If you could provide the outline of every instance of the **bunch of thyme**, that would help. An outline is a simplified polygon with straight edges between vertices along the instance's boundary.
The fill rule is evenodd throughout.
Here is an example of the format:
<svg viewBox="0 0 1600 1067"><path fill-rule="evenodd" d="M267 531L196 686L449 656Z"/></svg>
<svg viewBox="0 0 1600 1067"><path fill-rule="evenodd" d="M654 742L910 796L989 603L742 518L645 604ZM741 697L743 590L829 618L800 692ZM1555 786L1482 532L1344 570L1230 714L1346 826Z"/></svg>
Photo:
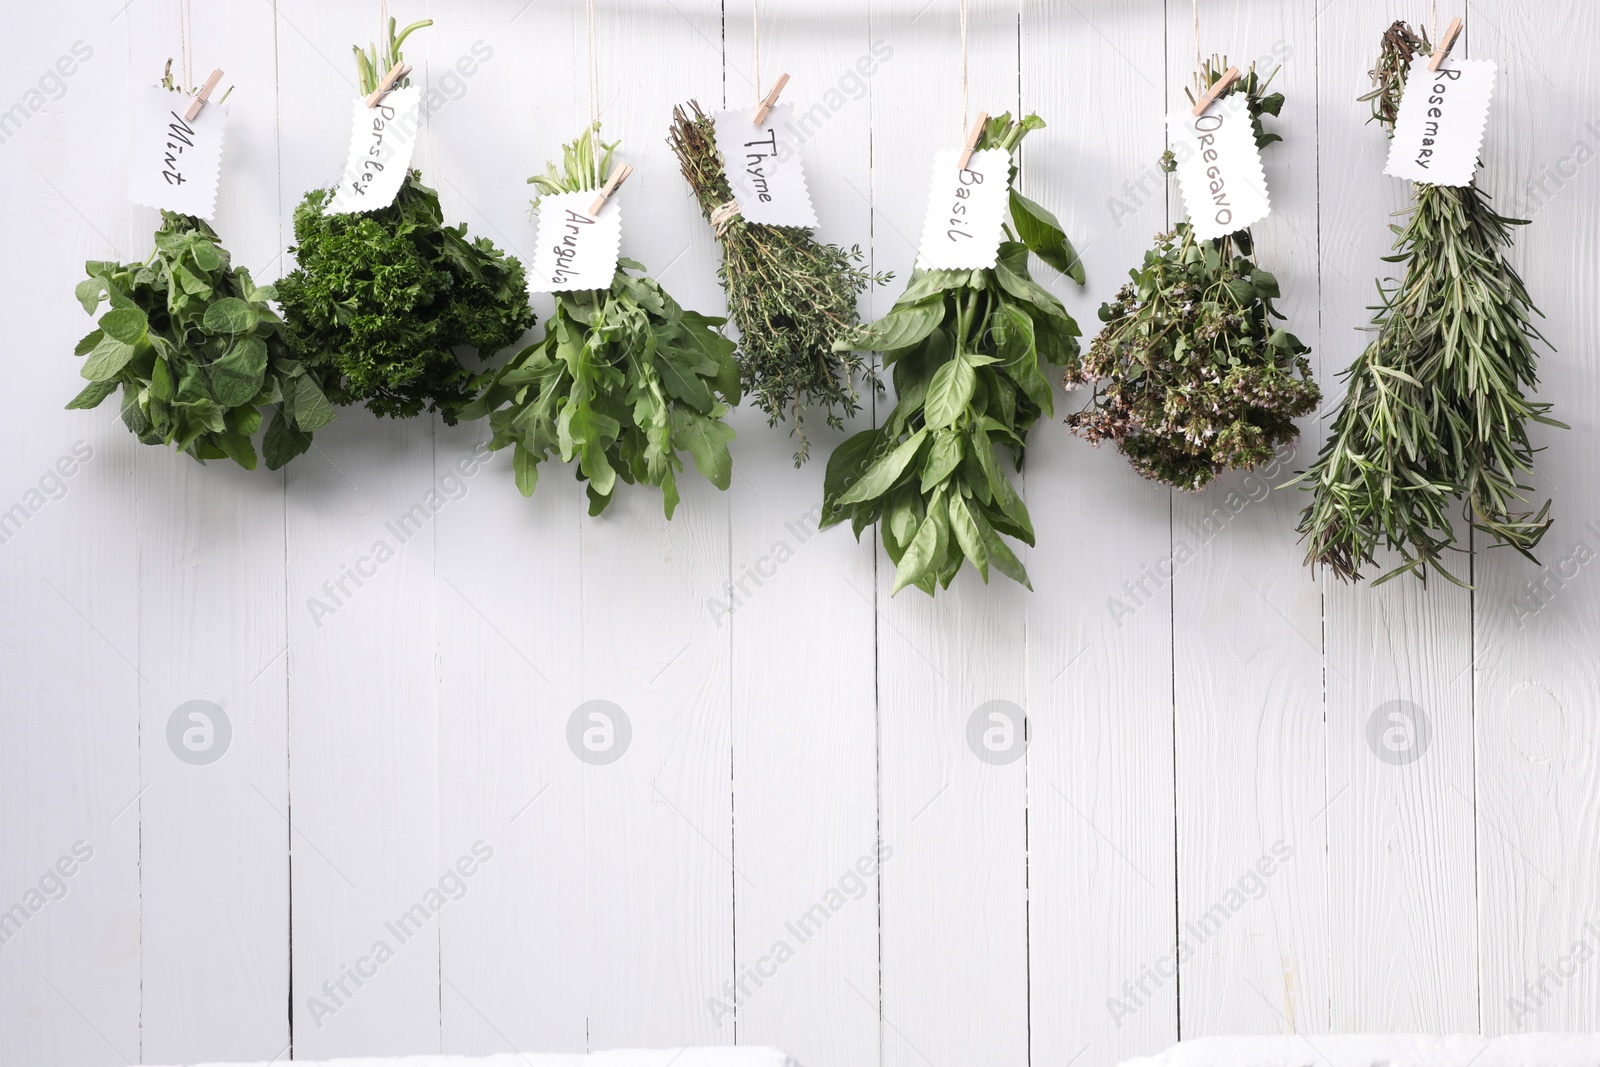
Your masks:
<svg viewBox="0 0 1600 1067"><path fill-rule="evenodd" d="M1313 467L1294 482L1314 495L1297 528L1308 544L1307 564L1328 566L1341 580L1358 581L1380 546L1398 553L1400 561L1378 583L1410 571L1425 582L1430 568L1461 584L1441 563L1443 552L1459 549L1449 510L1459 500L1467 523L1528 558L1550 524L1548 500L1535 512L1525 506L1534 453L1527 431L1529 422L1563 426L1547 415L1551 405L1528 399L1537 382L1533 343L1544 340L1531 319L1537 313L1521 279L1504 257L1519 220L1498 215L1475 184L1460 188L1414 184L1406 223L1394 226L1396 252L1384 261L1406 264L1404 279L1378 283L1382 302L1375 310L1374 338L1344 376L1349 384L1326 444ZM1373 119L1392 131L1412 58L1432 53L1430 44L1400 21L1385 32L1369 95Z"/></svg>
<svg viewBox="0 0 1600 1067"><path fill-rule="evenodd" d="M1226 468L1249 469L1269 460L1280 446L1299 437L1294 420L1313 411L1321 397L1306 356L1310 349L1272 320L1282 318L1271 302L1280 295L1277 279L1252 261L1253 243L1248 230L1209 240L1196 239L1187 221L1161 236L1113 300L1099 309L1105 325L1078 366L1070 368L1063 382L1070 388L1098 382L1091 403L1065 420L1073 432L1095 444L1112 439L1140 474L1187 491L1201 490ZM1267 85L1252 68L1233 91L1245 94L1258 147L1282 139L1262 129L1262 114L1278 115L1283 95L1264 93ZM1211 87L1227 69L1227 60L1213 56L1196 78L1199 92ZM1174 170L1170 151L1162 160L1164 169Z"/></svg>
<svg viewBox="0 0 1600 1067"><path fill-rule="evenodd" d="M884 284L892 275L874 274L860 266L865 257L858 246L848 250L815 241L812 229L754 224L725 209L732 199L711 119L693 102L676 108L669 142L707 220L713 222L724 254L719 276L727 296L730 316L740 329L739 359L743 388L774 425L787 417L798 441L796 467L810 454L803 414L808 409L820 409L828 426L838 429L860 406L857 376L870 386L877 383L870 363L857 351L835 351L835 342L859 324L856 300L871 284Z"/></svg>

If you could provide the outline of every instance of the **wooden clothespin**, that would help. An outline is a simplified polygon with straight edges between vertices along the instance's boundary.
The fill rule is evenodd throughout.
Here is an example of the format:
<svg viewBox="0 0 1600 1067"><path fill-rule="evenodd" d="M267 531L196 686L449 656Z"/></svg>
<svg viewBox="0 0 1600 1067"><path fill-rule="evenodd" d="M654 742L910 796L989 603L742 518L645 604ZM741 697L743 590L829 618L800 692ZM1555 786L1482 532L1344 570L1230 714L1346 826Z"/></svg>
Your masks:
<svg viewBox="0 0 1600 1067"><path fill-rule="evenodd" d="M980 112L970 130L965 142L963 150L958 162L958 170L965 170L968 166L987 123L989 117L986 112Z"/></svg>
<svg viewBox="0 0 1600 1067"><path fill-rule="evenodd" d="M771 90L761 102L753 118L753 122L758 125L765 121L771 109L775 106L782 91L790 79L790 74L784 73L777 80Z"/></svg>
<svg viewBox="0 0 1600 1067"><path fill-rule="evenodd" d="M1432 72L1438 71L1443 62L1447 58L1463 28L1463 20L1459 17L1455 17L1449 24L1434 51L1428 65L1428 70Z"/></svg>
<svg viewBox="0 0 1600 1067"><path fill-rule="evenodd" d="M1196 102L1192 110L1191 115L1196 117L1200 116L1237 82L1240 77L1239 68L1230 66L1223 74Z"/></svg>
<svg viewBox="0 0 1600 1067"><path fill-rule="evenodd" d="M184 116L185 121L193 121L197 116L224 75L223 70L219 68L214 70L194 96L191 103Z"/></svg>
<svg viewBox="0 0 1600 1067"><path fill-rule="evenodd" d="M396 63L386 74L372 94L365 99L365 105L369 108L375 107L395 86L399 82L411 72L412 68L402 61Z"/></svg>
<svg viewBox="0 0 1600 1067"><path fill-rule="evenodd" d="M588 211L591 216L597 216L607 201L631 174L633 170L632 165L625 164L614 170Z"/></svg>

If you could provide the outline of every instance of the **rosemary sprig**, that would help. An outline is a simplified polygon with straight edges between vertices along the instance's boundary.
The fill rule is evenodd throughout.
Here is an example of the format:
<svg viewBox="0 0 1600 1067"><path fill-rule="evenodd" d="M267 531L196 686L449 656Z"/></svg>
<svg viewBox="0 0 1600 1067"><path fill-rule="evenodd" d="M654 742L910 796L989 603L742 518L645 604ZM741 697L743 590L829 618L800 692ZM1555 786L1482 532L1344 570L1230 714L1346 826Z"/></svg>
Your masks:
<svg viewBox="0 0 1600 1067"><path fill-rule="evenodd" d="M1273 321L1282 317L1272 305L1280 290L1275 277L1252 262L1253 244L1249 230L1210 240L1196 239L1187 221L1161 236L1113 300L1099 309L1106 326L1091 344L1080 365L1070 368L1063 382L1069 389L1096 382L1091 402L1065 420L1074 433L1093 443L1112 440L1141 475L1187 491L1201 490L1226 468L1249 469L1269 460L1280 446L1299 437L1294 420L1313 411L1321 397L1306 356L1310 349ZM1245 94L1258 147L1281 139L1262 128L1261 115L1278 115L1283 95L1265 93L1267 85L1252 68L1233 91ZM1199 92L1216 82L1228 67L1225 59L1213 56L1196 78ZM1170 152L1162 160L1164 169L1174 169Z"/></svg>
<svg viewBox="0 0 1600 1067"><path fill-rule="evenodd" d="M1547 415L1551 405L1528 399L1537 382L1533 343L1545 340L1531 320L1538 312L1504 253L1520 220L1498 215L1477 186L1452 187L1415 184L1405 224L1393 226L1396 252L1384 261L1407 264L1403 279L1378 283L1382 302L1375 310L1373 340L1344 375L1349 386L1317 463L1293 482L1314 495L1297 528L1307 543L1307 564L1328 566L1341 580L1358 581L1381 547L1397 552L1401 561L1375 584L1409 572L1426 581L1430 568L1463 585L1441 562L1445 551L1461 551L1449 510L1459 501L1468 524L1528 558L1550 524L1548 500L1536 512L1525 507L1535 451L1526 433L1530 422L1564 426ZM1384 34L1371 92L1360 99L1372 105L1373 119L1392 130L1411 59L1431 51L1428 41L1397 21Z"/></svg>
<svg viewBox="0 0 1600 1067"><path fill-rule="evenodd" d="M725 219L718 211L732 200L711 121L696 102L676 108L669 142L708 222L715 220L724 258L718 274L726 291L730 316L740 329L739 361L744 390L775 426L782 419L791 419L797 440L796 467L808 458L810 444L805 425L805 411L819 408L828 426L838 429L861 408L857 377L870 386L877 384L870 362L857 351L835 352L834 344L860 323L855 301L869 285L886 283L893 275L864 270L862 250L817 242L811 229L753 224L736 215Z"/></svg>

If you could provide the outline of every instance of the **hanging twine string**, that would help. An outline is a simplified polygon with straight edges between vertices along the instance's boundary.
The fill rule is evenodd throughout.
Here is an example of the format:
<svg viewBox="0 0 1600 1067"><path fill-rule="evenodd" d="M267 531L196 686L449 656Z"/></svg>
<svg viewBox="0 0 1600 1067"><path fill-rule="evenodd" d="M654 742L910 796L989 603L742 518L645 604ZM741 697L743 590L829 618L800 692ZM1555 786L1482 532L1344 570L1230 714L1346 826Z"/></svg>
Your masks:
<svg viewBox="0 0 1600 1067"><path fill-rule="evenodd" d="M595 0L586 0L587 38L590 122L592 130L598 126L600 118L597 21ZM592 152L595 188L600 188L604 182L604 176L601 172L603 151L597 142Z"/></svg>
<svg viewBox="0 0 1600 1067"><path fill-rule="evenodd" d="M969 25L969 15L968 0L960 0L959 13L961 72L961 120L960 129L962 136L966 134L969 105L968 29Z"/></svg>
<svg viewBox="0 0 1600 1067"><path fill-rule="evenodd" d="M1436 45L1439 39L1438 18L1438 9L1437 0L1430 0L1429 6L1430 14L1430 33L1431 41Z"/></svg>
<svg viewBox="0 0 1600 1067"><path fill-rule="evenodd" d="M192 56L192 14L190 0L179 0L180 70L182 83L180 87L192 90L195 86L193 77Z"/></svg>
<svg viewBox="0 0 1600 1067"><path fill-rule="evenodd" d="M1199 0L1193 0L1192 6L1193 22L1193 37L1195 56L1195 65L1197 71L1203 68L1203 60L1200 31Z"/></svg>
<svg viewBox="0 0 1600 1067"><path fill-rule="evenodd" d="M759 0L752 0L755 95L759 106L762 97Z"/></svg>

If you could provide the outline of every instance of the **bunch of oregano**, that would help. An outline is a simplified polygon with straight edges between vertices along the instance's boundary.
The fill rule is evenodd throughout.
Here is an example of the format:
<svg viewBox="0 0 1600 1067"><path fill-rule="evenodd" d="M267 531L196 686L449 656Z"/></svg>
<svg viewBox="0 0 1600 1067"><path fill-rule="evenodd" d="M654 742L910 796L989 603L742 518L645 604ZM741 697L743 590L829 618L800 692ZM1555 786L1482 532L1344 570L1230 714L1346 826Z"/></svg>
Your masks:
<svg viewBox="0 0 1600 1067"><path fill-rule="evenodd" d="M437 194L410 171L392 204L373 212L324 214L334 189L311 190L296 209L294 219L298 268L279 282L280 299L299 355L322 374L334 401L343 405L362 403L377 415L412 417L426 409L440 411L448 424L477 393L481 378L462 364L453 349L466 346L486 358L519 339L533 324L522 265L483 238L468 240L466 226L445 227ZM381 76L401 58L400 46L408 34L430 22L415 23L397 35L391 19L385 49L355 50L363 94L373 92Z"/></svg>
<svg viewBox="0 0 1600 1067"><path fill-rule="evenodd" d="M1277 279L1252 261L1253 243L1248 230L1212 240L1198 240L1184 221L1160 236L1113 300L1101 306L1099 317L1106 325L1091 344L1081 364L1065 376L1068 388L1097 382L1090 404L1066 418L1074 433L1096 444L1111 439L1140 474L1190 492L1202 489L1226 468L1252 468L1270 459L1280 445L1299 437L1293 420L1312 412L1321 398L1301 341L1272 321L1281 318L1271 303L1280 294ZM1282 138L1261 128L1262 114L1278 115L1284 100L1280 93L1265 94L1266 85L1252 69L1232 91L1245 93L1259 147ZM1227 68L1226 61L1213 56L1199 74L1198 91L1211 87ZM1169 152L1162 165L1170 171L1174 166Z"/></svg>
<svg viewBox="0 0 1600 1067"><path fill-rule="evenodd" d="M740 380L732 343L716 330L726 321L682 309L636 262L622 259L609 290L558 292L543 341L522 350L495 374L485 394L464 413L469 417L490 416L492 450L512 446L516 483L525 496L534 493L539 463L556 453L562 462L578 461L576 475L585 482L592 515L609 505L618 480L661 487L666 517L671 518L679 499L675 476L684 468L678 452L687 450L701 473L720 489L727 490L733 469L728 446L735 432L722 421L731 404L739 402ZM599 175L609 173L614 145L599 142L597 123L564 148L562 167L530 179L544 195L596 189Z"/></svg>
<svg viewBox="0 0 1600 1067"><path fill-rule="evenodd" d="M284 324L268 303L276 296L271 286L256 286L245 268L234 268L211 226L195 217L163 212L152 255L143 263L90 262L75 292L87 312L93 315L103 302L110 304L95 329L77 345L76 355L87 356L80 373L91 382L66 407L93 409L120 386L122 421L146 444L167 444L200 460L230 458L246 469L256 469L258 456L252 439L270 408L274 413L261 444L267 467L275 470L310 447L311 433L333 420L334 412L316 380L291 352Z"/></svg>
<svg viewBox="0 0 1600 1067"><path fill-rule="evenodd" d="M1007 448L1020 472L1028 431L1041 415L1053 413L1053 393L1041 364L1070 365L1077 359L1079 328L1057 299L1028 276L1029 251L1082 284L1083 268L1054 215L1012 189L1009 222L995 268L969 271L919 270L885 318L842 337L837 345L881 352L883 366L891 368L898 402L882 426L849 437L831 455L824 480L823 528L849 519L857 536L874 521L896 570L893 593L910 584L931 595L951 582L967 560L987 583L990 567L1031 589L1025 568L1001 535L1035 544L1028 510L1003 469L995 446ZM1008 113L989 120L977 148L1002 148L1014 154L1023 136L1045 124L1034 114L1015 123Z"/></svg>
<svg viewBox="0 0 1600 1067"><path fill-rule="evenodd" d="M856 377L873 384L870 368L860 354L836 343L859 324L856 300L869 285L889 281L890 274L875 275L860 266L864 258L858 246L847 250L815 240L811 229L754 224L725 210L732 200L712 122L693 101L687 107L676 107L669 141L707 220L713 222L724 254L719 275L727 295L730 315L740 332L739 363L744 388L773 425L790 418L798 445L796 467L808 458L809 446L804 420L807 409L820 409L827 425L837 429L861 407Z"/></svg>
<svg viewBox="0 0 1600 1067"><path fill-rule="evenodd" d="M1458 542L1450 511L1459 500L1467 524L1528 558L1550 524L1548 500L1535 513L1526 506L1534 453L1528 434L1529 422L1563 426L1547 415L1551 405L1529 399L1537 383L1534 342L1544 340L1531 319L1537 313L1520 277L1504 257L1519 221L1497 214L1479 188L1415 184L1405 224L1395 226L1395 253L1384 260L1405 265L1404 278L1379 283L1381 301L1373 321L1374 338L1344 376L1348 384L1329 438L1313 467L1296 481L1314 496L1299 521L1309 565L1326 565L1343 580L1359 580L1381 546L1397 553L1400 561L1379 582L1409 571L1425 581L1430 568L1459 583L1440 560ZM1374 120L1392 130L1413 56L1431 54L1429 42L1398 21L1385 32L1369 95Z"/></svg>

